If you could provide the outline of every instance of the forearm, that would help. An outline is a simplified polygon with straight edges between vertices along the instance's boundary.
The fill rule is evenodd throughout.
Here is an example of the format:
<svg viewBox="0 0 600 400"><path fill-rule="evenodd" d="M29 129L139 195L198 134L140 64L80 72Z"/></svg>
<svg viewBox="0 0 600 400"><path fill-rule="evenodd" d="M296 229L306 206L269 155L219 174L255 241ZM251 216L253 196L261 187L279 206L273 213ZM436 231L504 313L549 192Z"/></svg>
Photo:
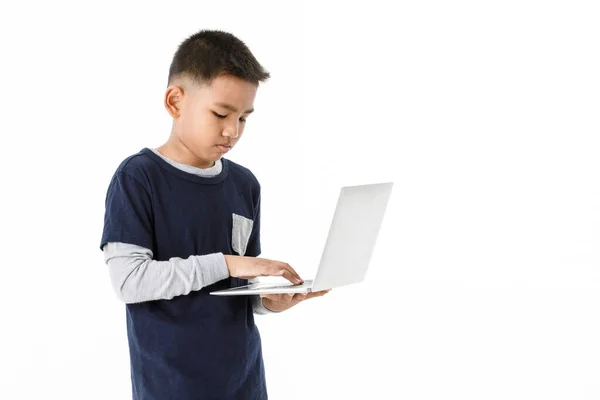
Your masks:
<svg viewBox="0 0 600 400"><path fill-rule="evenodd" d="M147 301L163 299L171 299L176 296L183 295L210 285L229 276L229 272L222 253L192 256L186 259L174 257L167 261L157 261L152 259L152 252L148 249L135 245L120 243L108 243L103 249L106 263L108 264L111 283L119 299L127 303L137 303Z"/></svg>

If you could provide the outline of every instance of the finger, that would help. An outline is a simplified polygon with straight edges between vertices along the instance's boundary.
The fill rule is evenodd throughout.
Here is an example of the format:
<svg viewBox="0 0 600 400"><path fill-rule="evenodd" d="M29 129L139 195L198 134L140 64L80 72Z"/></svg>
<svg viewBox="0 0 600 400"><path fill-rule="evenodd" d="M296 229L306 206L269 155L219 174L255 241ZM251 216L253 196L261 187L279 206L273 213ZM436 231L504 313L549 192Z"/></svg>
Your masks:
<svg viewBox="0 0 600 400"><path fill-rule="evenodd" d="M283 276L291 282L294 283L299 283L303 282L303 280L295 270L287 263L276 261L272 261L274 264L275 268L278 268L279 270L283 270Z"/></svg>
<svg viewBox="0 0 600 400"><path fill-rule="evenodd" d="M296 293L293 299L294 301L298 301L299 302L305 300L308 293L306 292L304 293Z"/></svg>
<svg viewBox="0 0 600 400"><path fill-rule="evenodd" d="M302 282L298 280L299 279L294 277L290 271L285 268L281 266L276 262L267 259L267 263L263 265L263 269L261 272L261 276L281 276L294 284L298 284Z"/></svg>
<svg viewBox="0 0 600 400"><path fill-rule="evenodd" d="M332 289L328 289L328 290L319 291L315 292L311 292L307 295L307 299L313 298L316 297L320 297L324 295L330 291Z"/></svg>
<svg viewBox="0 0 600 400"><path fill-rule="evenodd" d="M303 280L297 272L287 263L282 263L285 268L291 273L293 277L300 281L304 281Z"/></svg>
<svg viewBox="0 0 600 400"><path fill-rule="evenodd" d="M304 282L301 278L297 277L290 272L286 270L284 270L284 272L282 276L293 284L301 284Z"/></svg>

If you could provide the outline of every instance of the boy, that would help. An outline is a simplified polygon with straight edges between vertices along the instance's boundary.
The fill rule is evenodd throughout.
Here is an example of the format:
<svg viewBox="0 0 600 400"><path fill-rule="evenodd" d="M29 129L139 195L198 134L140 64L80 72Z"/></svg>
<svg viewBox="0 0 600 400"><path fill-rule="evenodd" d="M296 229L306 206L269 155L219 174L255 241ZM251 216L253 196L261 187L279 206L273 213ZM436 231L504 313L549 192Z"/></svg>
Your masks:
<svg viewBox="0 0 600 400"><path fill-rule="evenodd" d="M254 322L254 314L281 312L308 298L324 295L327 291L307 294L251 296L210 296L211 291L248 284L248 280L261 276L283 276L294 284L304 282L287 263L260 258L260 184L251 171L222 157L240 140L247 118L253 111L253 104L259 83L267 80L269 76L242 41L227 32L204 30L191 36L180 44L171 64L164 104L173 119L171 135L165 144L155 149L145 148L121 162L112 179L107 192L103 234L101 242L113 286L120 299L126 303L126 312L133 396L135 400L268 399L267 394L260 334Z"/></svg>

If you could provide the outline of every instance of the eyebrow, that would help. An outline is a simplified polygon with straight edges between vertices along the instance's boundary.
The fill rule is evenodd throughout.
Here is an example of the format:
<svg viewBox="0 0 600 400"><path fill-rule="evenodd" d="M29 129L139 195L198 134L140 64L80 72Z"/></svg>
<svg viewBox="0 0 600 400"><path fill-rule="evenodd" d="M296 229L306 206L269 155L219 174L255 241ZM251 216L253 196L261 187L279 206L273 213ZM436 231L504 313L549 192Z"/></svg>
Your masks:
<svg viewBox="0 0 600 400"><path fill-rule="evenodd" d="M213 103L218 106L220 106L234 112L235 112L239 111L234 107L233 106L226 103L218 102ZM254 108L251 109L246 111L245 110L244 114L249 114L253 112L254 110Z"/></svg>

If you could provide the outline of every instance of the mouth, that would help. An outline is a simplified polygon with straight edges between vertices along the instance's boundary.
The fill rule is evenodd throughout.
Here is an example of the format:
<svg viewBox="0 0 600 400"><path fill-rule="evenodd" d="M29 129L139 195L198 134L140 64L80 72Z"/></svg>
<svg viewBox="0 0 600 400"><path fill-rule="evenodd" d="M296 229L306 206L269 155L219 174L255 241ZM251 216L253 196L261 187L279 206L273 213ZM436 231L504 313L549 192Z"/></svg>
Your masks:
<svg viewBox="0 0 600 400"><path fill-rule="evenodd" d="M227 153L233 147L226 145L217 145L216 147L218 148L220 152L225 153Z"/></svg>

